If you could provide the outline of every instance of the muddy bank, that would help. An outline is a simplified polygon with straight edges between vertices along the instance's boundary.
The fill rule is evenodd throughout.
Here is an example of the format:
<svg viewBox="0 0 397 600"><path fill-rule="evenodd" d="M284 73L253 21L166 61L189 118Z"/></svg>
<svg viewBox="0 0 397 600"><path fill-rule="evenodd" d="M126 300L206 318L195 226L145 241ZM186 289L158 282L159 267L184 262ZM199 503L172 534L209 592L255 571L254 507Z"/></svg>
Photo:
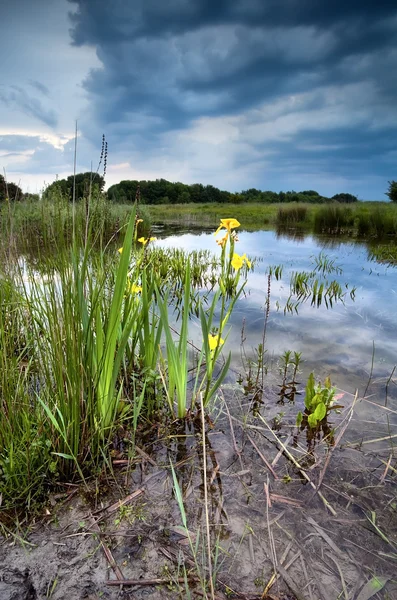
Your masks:
<svg viewBox="0 0 397 600"><path fill-rule="evenodd" d="M25 544L10 535L3 539L0 548L0 600L131 598L204 598L198 576L208 577L205 530L205 513L209 516L213 571L216 575L215 598L329 600L377 597L386 600L397 598L397 525L396 460L391 438L375 442L373 432L387 431L383 410L374 408L372 424L352 421L335 447L318 439L309 452L305 432L297 436L293 423L296 407L273 405L260 407L266 422L272 422L284 412L277 432L266 428L260 420L253 416L247 398L231 394L228 400L229 412L223 403L206 427L207 477L204 481L202 433L196 422L189 422L163 437L158 433L143 441L133 466L119 453L113 462L118 481L109 482L107 494L93 484L89 490L70 488L62 499L54 497L43 510L43 515L24 532ZM170 461L174 467L184 504L189 535L182 525L181 511L176 499ZM345 397L346 411L334 419L335 437L342 431L351 399ZM358 595L375 579L383 588L376 596ZM136 581L134 586L110 586L107 582L118 579ZM204 484L209 494L207 506L204 501Z"/></svg>

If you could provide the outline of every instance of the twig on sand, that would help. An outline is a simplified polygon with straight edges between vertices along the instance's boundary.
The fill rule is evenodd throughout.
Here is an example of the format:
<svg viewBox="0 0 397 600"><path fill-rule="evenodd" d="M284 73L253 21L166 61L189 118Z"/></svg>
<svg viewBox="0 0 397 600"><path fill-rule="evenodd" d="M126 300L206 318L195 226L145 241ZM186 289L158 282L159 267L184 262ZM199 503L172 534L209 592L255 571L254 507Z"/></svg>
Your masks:
<svg viewBox="0 0 397 600"><path fill-rule="evenodd" d="M317 493L321 485L324 477L331 457L333 453L338 446L352 418L355 404L357 402L358 394L358 390L357 390L354 397L353 402L350 408L348 416L345 420L345 422L342 427L332 447L328 451L328 453L322 471L321 471L317 487Z"/></svg>
<svg viewBox="0 0 397 600"><path fill-rule="evenodd" d="M309 477L306 472L293 456L288 450L283 443L269 426L263 417L259 414L258 416L266 426L269 431L274 437L278 445L282 447L284 452L301 474L306 480L313 489L316 490L319 497L322 501L324 505L334 517L338 514L336 512L321 492L317 490L315 485Z"/></svg>
<svg viewBox="0 0 397 600"><path fill-rule="evenodd" d="M168 585L174 582L185 583L185 577L181 577L176 579L164 578L142 579L132 579L112 580L108 580L104 583L108 586L145 586ZM190 576L187 577L191 581L197 579Z"/></svg>
<svg viewBox="0 0 397 600"><path fill-rule="evenodd" d="M232 418L227 404L225 401L224 405L225 405L228 416L230 427L233 444L234 450L238 457L240 465L242 472L244 469L244 467L241 455L242 453L240 449L238 447L234 432L233 424L232 423Z"/></svg>
<svg viewBox="0 0 397 600"><path fill-rule="evenodd" d="M247 437L250 442L257 452L259 456L270 471L274 477L275 479L279 479L278 475L276 473L261 451L260 450L252 438L247 434Z"/></svg>
<svg viewBox="0 0 397 600"><path fill-rule="evenodd" d="M205 418L203 400L203 396L201 392L200 395L201 422L202 428L202 439L203 461L204 494L205 520L206 526L206 530L208 558L209 579L211 598L214 600L214 592L213 579L212 564L211 543L209 522L208 505L207 476L206 453Z"/></svg>
<svg viewBox="0 0 397 600"><path fill-rule="evenodd" d="M119 582L118 585L123 585L122 581L124 580L124 576L116 562L109 548L105 542L103 538L103 533L102 533L93 516L91 516L91 521L92 521L91 525L94 530L98 534L101 545L107 560L109 564L112 568Z"/></svg>

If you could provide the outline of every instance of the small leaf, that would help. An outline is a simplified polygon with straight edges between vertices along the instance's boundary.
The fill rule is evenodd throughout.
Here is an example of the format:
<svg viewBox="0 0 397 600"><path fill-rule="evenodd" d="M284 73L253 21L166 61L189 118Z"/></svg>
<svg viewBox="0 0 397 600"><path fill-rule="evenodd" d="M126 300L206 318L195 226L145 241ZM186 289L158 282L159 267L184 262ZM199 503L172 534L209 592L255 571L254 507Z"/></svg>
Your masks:
<svg viewBox="0 0 397 600"><path fill-rule="evenodd" d="M303 419L303 415L301 411L299 411L296 418L296 424L298 428L300 427Z"/></svg>
<svg viewBox="0 0 397 600"><path fill-rule="evenodd" d="M314 414L315 417L317 421L319 421L323 420L326 415L327 409L326 411L326 407L324 403L320 402L317 406L313 414Z"/></svg>
<svg viewBox="0 0 397 600"><path fill-rule="evenodd" d="M60 452L52 452L51 454L64 458L70 460L74 460L74 457L68 454L67 454Z"/></svg>
<svg viewBox="0 0 397 600"><path fill-rule="evenodd" d="M317 424L317 420L314 414L315 413L308 415L308 423L311 428L315 428Z"/></svg>
<svg viewBox="0 0 397 600"><path fill-rule="evenodd" d="M364 586L358 595L357 600L368 600L381 590L382 590L389 578L381 577L377 577L375 576L369 581Z"/></svg>

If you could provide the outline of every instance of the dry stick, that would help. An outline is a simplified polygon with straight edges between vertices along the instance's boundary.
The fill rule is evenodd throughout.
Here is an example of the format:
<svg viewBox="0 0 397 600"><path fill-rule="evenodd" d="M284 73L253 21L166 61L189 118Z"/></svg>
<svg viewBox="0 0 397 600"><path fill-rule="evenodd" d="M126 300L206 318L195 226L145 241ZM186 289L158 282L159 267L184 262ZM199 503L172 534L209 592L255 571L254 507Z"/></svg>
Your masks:
<svg viewBox="0 0 397 600"><path fill-rule="evenodd" d="M114 580L107 580L104 585L111 586L121 586L119 585L128 586L147 586L164 585L168 585L174 581L174 579L166 578L156 578L152 579L123 579L122 581ZM177 583L185 583L185 579L182 577L176 579ZM187 578L192 580L196 578L189 577Z"/></svg>
<svg viewBox="0 0 397 600"><path fill-rule="evenodd" d="M266 587L261 598L267 598L267 595L269 591L278 580L282 577L280 573L275 573L272 577ZM301 551L299 551L294 554L290 560L286 563L284 568L287 569L300 557L302 558L302 556ZM280 565L284 566L283 564L284 562L283 557L280 561ZM287 549L288 550L287 555L289 551L290 550L290 546L288 546ZM286 555L285 551L283 556L285 556Z"/></svg>
<svg viewBox="0 0 397 600"><path fill-rule="evenodd" d="M349 412L349 415L338 436L334 444L328 452L322 471L321 471L317 487L317 492L321 486L324 477L331 457L333 453L339 444L341 439L343 436L352 418L353 414L354 407L358 397L358 390L356 390L352 405Z"/></svg>
<svg viewBox="0 0 397 600"><path fill-rule="evenodd" d="M74 152L74 156L73 179L72 202L72 222L73 238L73 242L75 235L75 212L76 190L76 173L77 151L77 145L78 127L78 123L76 119L75 126L75 135Z"/></svg>
<svg viewBox="0 0 397 600"><path fill-rule="evenodd" d="M391 459L392 461L393 454L391 453L389 457L389 459L387 463L383 474L380 480L380 482L382 485L384 481L391 464Z"/></svg>
<svg viewBox="0 0 397 600"><path fill-rule="evenodd" d="M155 461L145 452L137 446L135 444L135 449L138 454L153 466L157 467L157 465Z"/></svg>
<svg viewBox="0 0 397 600"><path fill-rule="evenodd" d="M232 439L235 452L237 455L239 459L240 465L242 472L244 469L244 467L241 456L242 453L240 449L238 448L234 432L234 430L232 422L232 418L230 414L226 400L224 403L228 415L231 432Z"/></svg>
<svg viewBox="0 0 397 600"><path fill-rule="evenodd" d="M388 388L391 380L396 369L396 367L397 365L395 365L387 381L385 389L385 406L387 406L388 400Z"/></svg>
<svg viewBox="0 0 397 600"><path fill-rule="evenodd" d="M369 387L372 377L374 364L375 348L375 342L373 341L372 359L371 363L371 367L368 381L364 392L363 397L365 397Z"/></svg>
<svg viewBox="0 0 397 600"><path fill-rule="evenodd" d="M331 553L327 552L324 553L333 561L336 566L339 573L340 578L344 595L345 599L345 600L349 600L349 596L344 578L343 573L339 564L335 558Z"/></svg>
<svg viewBox="0 0 397 600"><path fill-rule="evenodd" d="M306 566L302 553L300 553L300 559L302 570L304 574L306 581L306 586L308 590L310 598L310 600L313 600L313 596L311 586L312 588L312 584L309 579L307 571Z"/></svg>
<svg viewBox="0 0 397 600"><path fill-rule="evenodd" d="M201 417L202 433L203 455L203 466L204 488L204 502L205 512L206 530L207 540L208 562L209 576L211 596L213 600L215 599L213 583L212 562L211 550L210 531L209 525L208 504L207 479L206 456L206 447L205 424L204 410L203 399L203 395L204 394L200 393L200 401Z"/></svg>
<svg viewBox="0 0 397 600"><path fill-rule="evenodd" d="M276 465L283 453L283 449L280 449L278 453L274 459L271 464L273 468ZM291 440L293 436L291 435L286 439L285 446L288 446L290 441Z"/></svg>
<svg viewBox="0 0 397 600"><path fill-rule="evenodd" d="M251 443L257 452L259 456L273 475L275 479L279 479L279 478L274 470L254 441L248 434L246 434L248 439Z"/></svg>
<svg viewBox="0 0 397 600"><path fill-rule="evenodd" d="M98 535L102 547L105 555L116 576L118 581L113 585L123 585L124 576L116 562L109 548L103 539L103 535L99 527L92 516L91 517L92 523L92 527Z"/></svg>
<svg viewBox="0 0 397 600"><path fill-rule="evenodd" d="M272 434L275 437L276 443L280 444L284 452L287 456L293 463L298 470L314 490L317 490L315 485L308 476L301 466L287 449L282 442L273 431L269 426L263 417L259 413L259 417L264 423L268 429ZM337 516L336 512L320 491L317 492L317 493L326 508L330 511L333 516Z"/></svg>

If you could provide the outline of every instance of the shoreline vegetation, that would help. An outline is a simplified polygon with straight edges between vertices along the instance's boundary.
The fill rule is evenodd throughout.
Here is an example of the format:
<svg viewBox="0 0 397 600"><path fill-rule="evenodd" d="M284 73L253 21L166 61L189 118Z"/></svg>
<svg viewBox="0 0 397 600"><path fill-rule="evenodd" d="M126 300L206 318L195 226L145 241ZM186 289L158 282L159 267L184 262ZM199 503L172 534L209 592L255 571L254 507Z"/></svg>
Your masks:
<svg viewBox="0 0 397 600"><path fill-rule="evenodd" d="M325 204L304 204L300 203L272 204L245 203L228 205L213 203L200 204L152 205L138 204L141 221L139 232L148 236L152 225L184 225L194 228L199 227L215 228L220 219L232 214L243 224L241 228L247 230L272 229L280 234L300 236L307 234L330 235L338 239L353 239L362 240L374 245L378 242L392 244L397 233L397 205L393 203L375 202L344 204L334 202ZM80 236L80 244L85 241L88 225L92 232L91 241L95 246L104 248L108 243L115 243L122 239L133 205L110 203L102 193L95 193L88 204L85 200L77 202L73 211L72 203L62 196L37 200L25 200L18 202L4 202L0 204L0 234L4 240L9 239L8 251L15 247L16 251L29 253L50 248L55 244L58 250L70 246L73 238L73 218L76 231ZM395 257L396 252L389 248L385 255Z"/></svg>
<svg viewBox="0 0 397 600"><path fill-rule="evenodd" d="M173 505L172 523L159 516L160 526L137 535L137 548L160 533L169 542L183 540L173 557L168 550L167 572L159 573L159 553L152 563L153 580L169 586L172 598L249 597L233 590L246 584L246 577L234 581L233 569L248 538L250 543L246 566L254 562L254 546L262 566L251 583L249 596L267 599L279 575L295 599L306 598L301 590L313 584L290 574L263 550L260 540L268 536L266 547L274 540L269 517L273 505L305 511L307 520L345 510L346 500L365 509L380 533L371 546L375 552L396 552L391 512L396 468L386 436L379 439L386 444L376 468L366 461L361 484L371 486L371 497L379 499L379 506L369 508L344 488L337 467L330 466L355 409L358 396L351 395L345 407L328 377L321 383L312 374L304 385L304 408L295 405L301 356L288 351L283 356L282 408L264 395L270 349L266 347L266 328L269 317L271 286L281 278L282 265L268 268L264 298L264 326L262 342L246 362L243 400L234 389L230 398L220 390L228 375L232 355L225 351L231 315L245 291L248 272L256 267L237 242L241 228L310 229L337 235L363 236L380 240L394 236L397 230L397 210L394 205L325 203L144 205L140 202L117 204L109 202L99 187L91 186L88 196L72 204L63 193L15 202L3 201L0 211L0 530L5 540L30 544L25 538L31 516L56 522L57 499L67 504L77 495L89 508L88 517L80 518L76 535L96 535L116 576L108 586L137 585L123 575L111 552L120 522L132 524L142 519L146 505L135 502L143 494L155 515L157 499ZM311 271L292 274L285 310L293 314L303 302L331 307L348 295L354 298L354 289L333 279L342 273L321 253ZM181 221L213 227L214 252L187 252L155 248L152 224ZM225 529L234 527L223 507L223 490L229 487L244 507L256 498L260 520L256 532L248 522L228 539ZM150 506L148 466L166 482ZM201 342L197 347L190 343L188 329L191 316L195 316ZM372 575L390 578L387 560L380 556ZM229 432L224 441L230 449L225 464L214 435ZM40 596L58 598L56 573L46 589ZM286 431L276 418L287 413ZM109 534L101 532L102 520L108 519ZM238 522L239 506L230 505ZM356 537L362 546L368 544L367 538ZM359 581L358 589L363 589L368 580ZM316 474L307 466L317 464ZM128 562L119 563L129 572ZM284 529L279 542L285 543Z"/></svg>

